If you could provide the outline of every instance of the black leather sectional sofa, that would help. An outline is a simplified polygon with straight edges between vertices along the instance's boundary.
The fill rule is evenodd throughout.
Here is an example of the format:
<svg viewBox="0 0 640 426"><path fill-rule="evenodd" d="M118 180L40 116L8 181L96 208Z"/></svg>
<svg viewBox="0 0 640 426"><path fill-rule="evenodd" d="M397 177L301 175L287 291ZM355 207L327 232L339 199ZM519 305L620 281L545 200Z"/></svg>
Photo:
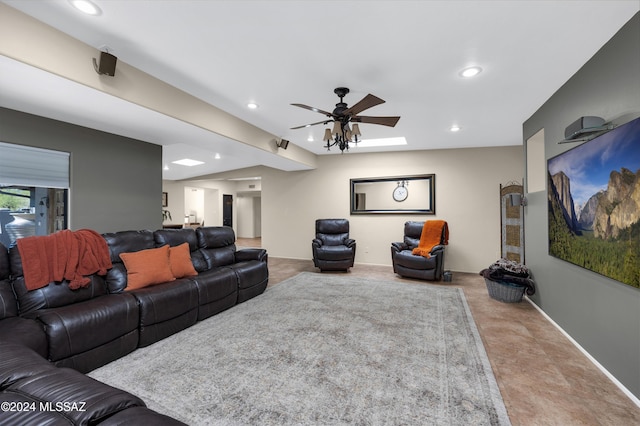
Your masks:
<svg viewBox="0 0 640 426"><path fill-rule="evenodd" d="M264 292L268 282L267 252L263 249L236 249L234 231L228 227L202 227L195 230L189 228L181 229L130 231L102 234L108 245L113 267L104 275L92 275L88 286L71 291L66 281L50 283L43 288L27 291L23 274L23 260L16 245L7 250L0 244L0 404L0 425L27 424L181 424L177 421L145 408L144 402L132 395L89 378L83 374L121 357L140 347L147 346ZM188 243L192 265L198 274L133 290L127 290L127 270L119 254L134 253L165 246L175 247ZM83 410L74 410L68 403L84 402Z"/></svg>

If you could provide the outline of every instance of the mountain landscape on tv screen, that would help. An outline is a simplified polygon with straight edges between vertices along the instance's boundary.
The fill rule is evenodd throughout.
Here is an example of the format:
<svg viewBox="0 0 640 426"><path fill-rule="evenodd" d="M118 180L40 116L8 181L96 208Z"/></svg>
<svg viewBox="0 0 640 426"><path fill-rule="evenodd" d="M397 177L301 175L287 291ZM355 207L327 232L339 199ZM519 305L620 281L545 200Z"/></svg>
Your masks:
<svg viewBox="0 0 640 426"><path fill-rule="evenodd" d="M549 254L640 289L640 118L626 125L549 160L548 188L549 232Z"/></svg>

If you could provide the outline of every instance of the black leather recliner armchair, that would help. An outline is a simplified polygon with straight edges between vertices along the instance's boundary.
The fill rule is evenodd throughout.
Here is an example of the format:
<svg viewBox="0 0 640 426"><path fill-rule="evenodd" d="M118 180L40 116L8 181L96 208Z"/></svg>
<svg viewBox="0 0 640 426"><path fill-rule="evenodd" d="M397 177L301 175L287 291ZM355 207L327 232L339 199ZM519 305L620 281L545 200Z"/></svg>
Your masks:
<svg viewBox="0 0 640 426"><path fill-rule="evenodd" d="M404 238L403 242L393 242L391 245L391 252L393 267L395 273L404 277L438 281L442 279L445 247L446 242L445 229L443 228L440 244L433 247L428 258L423 256L412 254L412 250L419 244L424 222L410 221L405 223L404 230Z"/></svg>
<svg viewBox="0 0 640 426"><path fill-rule="evenodd" d="M314 265L322 271L328 270L331 271L348 271L348 268L353 267L356 250L356 240L349 238L349 221L345 219L318 219L316 222L316 236L312 241L312 248Z"/></svg>

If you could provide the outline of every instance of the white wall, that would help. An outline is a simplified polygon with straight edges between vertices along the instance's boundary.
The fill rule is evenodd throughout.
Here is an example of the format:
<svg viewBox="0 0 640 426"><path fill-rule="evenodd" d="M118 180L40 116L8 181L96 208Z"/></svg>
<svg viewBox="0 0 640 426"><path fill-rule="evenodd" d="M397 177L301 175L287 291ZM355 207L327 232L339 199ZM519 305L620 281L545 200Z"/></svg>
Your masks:
<svg viewBox="0 0 640 426"><path fill-rule="evenodd" d="M262 202L261 197L254 197L254 237L262 237Z"/></svg>
<svg viewBox="0 0 640 426"><path fill-rule="evenodd" d="M261 237L262 222L261 209L261 180L242 180L236 182L235 186L236 193L234 210L236 211L238 224L237 225L237 236L241 238L254 238Z"/></svg>
<svg viewBox="0 0 640 426"><path fill-rule="evenodd" d="M258 222L260 219L260 198L259 193L250 195L238 194L236 201L236 205L238 221L237 232L237 237L242 238L253 238L260 237L260 227Z"/></svg>
<svg viewBox="0 0 640 426"><path fill-rule="evenodd" d="M176 182L164 181L164 190L169 192L169 211L178 202L172 194L176 191L182 194L185 186L218 189L219 211L222 211L222 194L234 194L234 228L236 235L244 237L262 236L262 244L270 256L303 259L311 259L311 245L316 218L342 217L350 220L351 236L357 240L356 263L390 265L390 242L402 240L404 221L411 220L442 219L450 223L450 243L446 250L445 268L456 271L477 273L500 257L500 184L523 180L523 146L502 147L364 154L353 154L318 156L318 169L310 171L286 172L264 167L251 172L263 178L256 188L249 188L250 181L231 182L222 180L211 180ZM435 173L436 215L350 215L350 179L414 175ZM249 218L238 217L239 211L251 208L251 202L260 204L261 226L256 223L259 217ZM238 234L238 224L241 220L243 236ZM181 212L185 207L179 204L176 211ZM222 223L205 223L218 226ZM245 229L252 230L245 235Z"/></svg>
<svg viewBox="0 0 640 426"><path fill-rule="evenodd" d="M174 181L163 180L163 192L168 192L168 206L163 208L171 213L172 219L165 221L163 225L172 224L184 224L184 216L192 211L197 211L197 222L204 222L205 226L222 226L222 214L223 194L230 194L234 197L233 214L233 228L238 237L238 223L241 219L238 215L244 207L240 200L244 197L250 200L247 204L248 208L255 209L254 198L260 201L260 181L240 181L236 182L230 181L209 179L208 180ZM250 219L251 233L251 238L260 236L260 226L254 222L260 218L259 214L254 211Z"/></svg>
<svg viewBox="0 0 640 426"><path fill-rule="evenodd" d="M210 188L204 188L204 214L202 223L206 226L213 226L222 223L221 213L218 208L218 201L221 196L219 190Z"/></svg>
<svg viewBox="0 0 640 426"><path fill-rule="evenodd" d="M411 220L442 219L448 222L450 229L450 243L446 250L445 267L454 271L478 272L500 257L500 184L523 180L522 146L364 154L352 154L319 156L317 169L309 171L285 172L265 168L262 178L262 244L270 256L306 259L311 259L311 243L316 219L338 217L350 219L351 237L357 240L356 263L390 265L390 243L402 240L404 221ZM436 215L350 215L350 178L384 177L424 174L436 174Z"/></svg>

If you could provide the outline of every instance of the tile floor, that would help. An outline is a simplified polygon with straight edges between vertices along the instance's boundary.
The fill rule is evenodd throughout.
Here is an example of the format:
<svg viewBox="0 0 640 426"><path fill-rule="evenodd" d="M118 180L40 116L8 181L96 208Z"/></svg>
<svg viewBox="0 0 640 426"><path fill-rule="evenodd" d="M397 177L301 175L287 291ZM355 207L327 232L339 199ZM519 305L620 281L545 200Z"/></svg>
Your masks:
<svg viewBox="0 0 640 426"><path fill-rule="evenodd" d="M513 425L562 425L640 425L640 408L598 369L555 327L527 301L515 304L506 304L489 298L484 281L480 275L454 272L452 282L428 283L432 285L456 286L462 288L483 341L509 415ZM270 285L274 285L303 271L318 272L311 260L300 260L271 257L269 259ZM390 266L356 265L350 269L349 275L366 276L374 279L417 282L401 278L394 274ZM237 246L260 247L259 239L238 239Z"/></svg>

